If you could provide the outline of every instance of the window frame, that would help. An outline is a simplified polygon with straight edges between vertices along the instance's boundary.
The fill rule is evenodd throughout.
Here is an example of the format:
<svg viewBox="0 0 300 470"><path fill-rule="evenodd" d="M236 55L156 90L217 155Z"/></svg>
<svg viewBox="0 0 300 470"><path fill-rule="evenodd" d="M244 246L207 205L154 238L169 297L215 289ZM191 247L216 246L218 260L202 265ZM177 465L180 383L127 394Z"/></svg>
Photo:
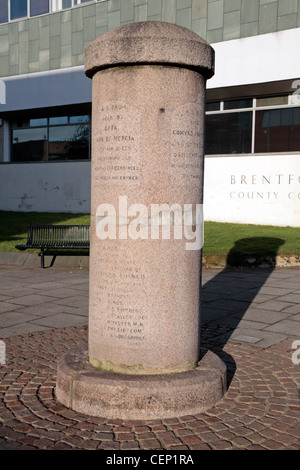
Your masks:
<svg viewBox="0 0 300 470"><path fill-rule="evenodd" d="M92 123L91 114L87 113L83 114L77 113L68 114L65 113L60 115L59 114L51 116L31 117L28 118L28 125L24 126L16 126L13 122L10 126L10 157L9 162L14 164L23 163L35 163L68 162L87 162L91 161L91 127ZM88 156L88 158L84 158L80 159L76 158L72 159L49 159L49 143L50 129L53 128L74 127L80 126L80 124L89 126ZM26 160L22 161L13 159L13 135L14 131L24 129L24 130L33 129L39 129L41 128L46 129L47 135L47 160ZM50 124L50 118L58 118L60 117L67 117L67 123L57 124ZM47 119L47 124L34 126L30 125L30 121L35 119ZM71 122L71 118L79 117L82 116L88 116L88 120L80 122Z"/></svg>
<svg viewBox="0 0 300 470"><path fill-rule="evenodd" d="M55 8L54 0L48 0L48 12L34 15L31 15L31 11L30 0L26 0L27 4L27 9L26 7L27 14L24 16L12 19L11 16L11 0L6 0L7 2L8 9L7 11L8 17L7 21L0 22L0 25L31 18L35 18L41 16L53 13L83 6L90 4L105 1L103 0L71 0L71 6L64 8ZM75 5L75 1L77 2Z"/></svg>
<svg viewBox="0 0 300 470"><path fill-rule="evenodd" d="M8 22L19 21L23 19L30 18L34 18L38 16L42 16L42 15L51 13L51 8L52 0L48 0L48 12L35 15L31 15L31 4L30 6L31 1L29 0L25 0L27 1L27 5L26 9L27 13L26 16L24 16L12 19L11 16L11 0L7 0L8 2ZM3 23L2 23L0 24L5 24Z"/></svg>
<svg viewBox="0 0 300 470"><path fill-rule="evenodd" d="M235 156L233 155L259 155L262 153L255 153L255 142L256 120L256 112L263 111L283 109L291 109L300 107L300 103L293 102L293 95L288 94L284 94L280 95L278 94L276 95L268 95L252 97L228 98L229 99L217 100L212 99L206 103L208 104L213 103L220 103L220 107L219 110L209 111L205 111L206 116L218 114L223 114L247 112L252 112L252 121L251 152L243 154L230 154L226 153L217 155ZM288 99L286 104L278 105L273 105L257 106L257 100L264 98L282 97L286 95ZM245 99L252 99L252 106L247 108L224 109L224 103L228 101L241 100ZM263 152L263 154L290 154L296 152L287 150L283 152ZM206 154L209 155L216 155L214 154ZM295 151L300 152L300 148L299 151Z"/></svg>

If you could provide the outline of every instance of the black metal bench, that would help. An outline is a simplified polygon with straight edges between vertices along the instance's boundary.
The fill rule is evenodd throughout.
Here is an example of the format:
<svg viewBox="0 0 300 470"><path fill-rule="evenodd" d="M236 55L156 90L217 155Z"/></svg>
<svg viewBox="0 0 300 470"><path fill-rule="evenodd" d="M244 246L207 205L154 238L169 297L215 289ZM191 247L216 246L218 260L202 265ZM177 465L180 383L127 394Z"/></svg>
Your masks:
<svg viewBox="0 0 300 470"><path fill-rule="evenodd" d="M66 254L78 254L78 251L84 251L87 255L86 251L89 250L90 242L90 225L29 225L28 228L27 241L25 245L16 245L15 247L20 250L23 251L30 248L42 250L39 254L41 258L41 268L44 268L44 260L45 252L54 256L52 263L52 265L57 254L62 254L62 250Z"/></svg>

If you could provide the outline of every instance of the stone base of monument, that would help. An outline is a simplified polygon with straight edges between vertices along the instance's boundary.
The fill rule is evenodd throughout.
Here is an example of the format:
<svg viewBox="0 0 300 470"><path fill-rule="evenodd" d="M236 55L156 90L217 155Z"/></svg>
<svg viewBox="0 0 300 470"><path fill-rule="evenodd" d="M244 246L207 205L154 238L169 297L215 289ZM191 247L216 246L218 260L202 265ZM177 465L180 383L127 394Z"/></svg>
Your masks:
<svg viewBox="0 0 300 470"><path fill-rule="evenodd" d="M218 356L210 351L202 350L202 358L195 368L186 372L151 375L137 375L113 373L96 369L89 363L87 346L83 345L67 352L59 361L56 388L56 397L60 403L73 410L90 416L112 418L140 420L149 419L163 419L199 413L213 407L224 395L226 388L226 366Z"/></svg>

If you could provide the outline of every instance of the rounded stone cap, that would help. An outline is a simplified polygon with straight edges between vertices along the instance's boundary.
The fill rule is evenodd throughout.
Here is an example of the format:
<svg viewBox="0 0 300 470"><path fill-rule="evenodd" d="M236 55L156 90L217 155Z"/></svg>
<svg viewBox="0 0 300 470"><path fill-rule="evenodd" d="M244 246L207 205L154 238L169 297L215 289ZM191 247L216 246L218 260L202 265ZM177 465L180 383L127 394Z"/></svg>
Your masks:
<svg viewBox="0 0 300 470"><path fill-rule="evenodd" d="M214 74L214 50L206 41L196 34L188 29L171 23L154 21L146 21L127 24L116 28L102 35L92 42L85 50L85 74L91 78L97 71L112 67L131 65L146 65L150 64L163 65L170 65L194 69L203 75L207 78L211 78Z"/></svg>

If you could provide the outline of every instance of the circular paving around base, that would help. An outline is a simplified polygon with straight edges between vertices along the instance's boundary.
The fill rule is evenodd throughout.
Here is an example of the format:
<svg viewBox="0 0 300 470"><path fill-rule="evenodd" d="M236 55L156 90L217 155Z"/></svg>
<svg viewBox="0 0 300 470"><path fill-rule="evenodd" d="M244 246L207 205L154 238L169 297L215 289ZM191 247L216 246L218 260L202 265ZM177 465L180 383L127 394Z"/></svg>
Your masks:
<svg viewBox="0 0 300 470"><path fill-rule="evenodd" d="M92 417L69 409L57 401L55 393L58 361L61 356L75 346L86 343L88 330L84 327L74 327L57 330L52 330L12 337L5 340L6 350L6 364L0 365L0 449L5 450L154 450L234 450L238 449L261 450L300 450L300 404L299 400L300 366L292 362L292 338L266 349L230 341L221 351L219 338L227 332L225 327L203 328L202 345L214 351L227 364L228 388L224 396L211 408L203 412L164 419L130 420L115 418Z"/></svg>

